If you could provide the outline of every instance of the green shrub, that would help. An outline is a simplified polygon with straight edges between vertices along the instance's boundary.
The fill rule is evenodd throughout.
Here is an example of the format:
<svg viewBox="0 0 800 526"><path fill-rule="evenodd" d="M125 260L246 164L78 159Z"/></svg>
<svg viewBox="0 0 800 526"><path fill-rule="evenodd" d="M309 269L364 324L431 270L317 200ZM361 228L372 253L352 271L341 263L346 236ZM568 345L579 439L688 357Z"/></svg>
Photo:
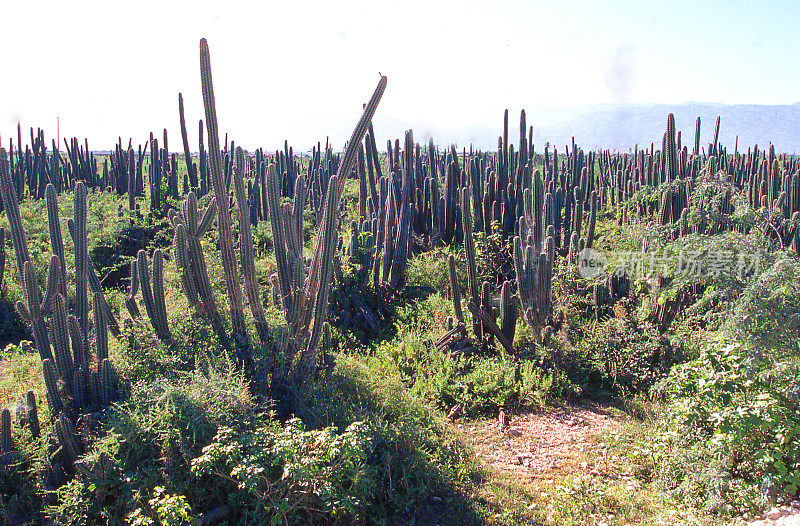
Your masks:
<svg viewBox="0 0 800 526"><path fill-rule="evenodd" d="M782 494L795 494L800 486L800 419L797 384L798 362L794 359L776 364L760 362L741 345L718 342L704 349L696 360L674 367L666 383L668 400L661 432L648 450L654 478L674 496L696 507L724 514L743 508L756 509L764 505L766 497L775 498Z"/></svg>
<svg viewBox="0 0 800 526"><path fill-rule="evenodd" d="M356 421L339 434L332 426L321 430L306 430L301 420L294 418L281 429L273 425L250 430L238 431L228 427L220 427L211 444L203 448L202 455L192 460L192 473L198 476L207 475L213 482L229 487L232 493L243 490L251 500L249 504L257 509L261 521L276 523L305 524L326 516L357 517L362 505L360 499L368 495L372 488L364 484L366 459L371 452L371 434L366 424Z"/></svg>
<svg viewBox="0 0 800 526"><path fill-rule="evenodd" d="M727 325L731 332L741 339L761 348L775 351L780 354L792 353L800 356L800 262L793 258L786 257L779 260L748 287L744 291L736 302L731 316Z"/></svg>

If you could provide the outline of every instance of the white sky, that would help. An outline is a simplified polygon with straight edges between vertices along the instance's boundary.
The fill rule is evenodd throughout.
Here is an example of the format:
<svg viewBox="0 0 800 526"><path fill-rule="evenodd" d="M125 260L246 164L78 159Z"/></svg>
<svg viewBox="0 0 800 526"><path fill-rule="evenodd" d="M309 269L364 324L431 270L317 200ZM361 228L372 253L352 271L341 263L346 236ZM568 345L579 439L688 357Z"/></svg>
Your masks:
<svg viewBox="0 0 800 526"><path fill-rule="evenodd" d="M792 2L763 2L759 7L740 1L666 2L572 0L561 5L555 2L395 1L300 1L251 4L244 2L178 2L145 0L133 2L6 1L0 38L4 74L0 87L0 133L5 147L19 120L26 135L28 126L43 126L48 137L55 136L57 115L61 121L61 136L88 137L92 149L108 148L121 135L138 143L168 127L172 151L181 149L176 94L183 91L192 151L197 149L197 120L202 117L198 41L203 35L209 39L220 126L245 147L279 148L285 138L302 150L331 133L334 147L340 148L377 82L379 71L390 78L378 116L410 123L415 129L502 125L502 110L508 107L515 120L520 108L529 108L529 122L536 125L536 108L612 102L677 103L690 100L729 103L785 104L800 101L800 69L796 65L800 42L795 25L800 21L800 9Z"/></svg>

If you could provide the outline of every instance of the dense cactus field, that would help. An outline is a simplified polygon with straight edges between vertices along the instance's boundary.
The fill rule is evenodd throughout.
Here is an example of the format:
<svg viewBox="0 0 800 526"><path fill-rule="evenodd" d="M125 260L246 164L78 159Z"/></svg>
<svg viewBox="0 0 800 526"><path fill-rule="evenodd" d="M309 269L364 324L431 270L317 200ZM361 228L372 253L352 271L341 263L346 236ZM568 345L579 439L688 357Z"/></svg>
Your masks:
<svg viewBox="0 0 800 526"><path fill-rule="evenodd" d="M699 117L690 143L667 114L662 144L631 145L628 151L585 151L577 144L537 146L522 110L517 135L506 110L495 150L416 141L413 131L379 146L372 121L389 81L381 76L346 145L319 144L306 156L291 148L246 150L217 124L209 47L200 42L200 72L204 112L197 128L178 93L181 148L171 150L166 131L141 144L118 142L109 154L94 153L86 140L48 138L42 129L5 137L0 152L1 335L7 345L0 361L0 523L5 524L351 524L630 524L719 523L793 498L800 486L800 429L796 377L800 330L800 161L769 146L720 145L718 118L712 143L702 145ZM633 486L575 473L552 478L544 492L530 481L506 479L476 457L468 435L477 423L500 416L495 435L508 436L507 415L532 415L583 403L616 407L626 422L614 435L598 435L605 455L637 481Z"/></svg>

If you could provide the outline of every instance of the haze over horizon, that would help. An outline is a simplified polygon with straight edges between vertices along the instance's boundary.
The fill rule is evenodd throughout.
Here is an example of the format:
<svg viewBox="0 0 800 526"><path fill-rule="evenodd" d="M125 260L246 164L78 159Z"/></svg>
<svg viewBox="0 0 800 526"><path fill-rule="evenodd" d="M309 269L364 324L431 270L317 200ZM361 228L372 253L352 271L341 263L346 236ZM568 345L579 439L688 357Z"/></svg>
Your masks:
<svg viewBox="0 0 800 526"><path fill-rule="evenodd" d="M342 146L381 73L389 77L388 87L375 121L379 141L397 132L380 128L380 122L412 126L420 138L434 132L501 130L503 110L508 107L513 131L523 107L535 131L573 121L587 107L624 104L679 104L685 101L705 101L709 104L792 105L799 101L800 70L787 66L787 58L800 48L800 37L792 26L800 17L800 5L784 0L755 8L744 1L673 2L652 6L623 1L600 3L576 0L566 9L552 9L548 3L518 1L488 4L471 1L350 2L328 3L306 1L254 6L235 1L222 6L211 1L163 3L146 0L133 6L95 1L15 3L4 8L8 23L0 35L0 45L8 51L6 82L0 84L0 135L6 147L18 124L43 128L48 138L55 137L58 116L61 136L88 137L91 149L111 148L119 136L136 144L167 127L173 151L180 147L176 94L184 93L190 142L196 150L197 120L202 117L197 44L202 36L209 38L220 128L245 147L277 148L286 139L300 151L329 136L336 150ZM800 122L778 118L776 135L797 134ZM454 139L436 134L441 143ZM774 137L765 136L758 143L765 144Z"/></svg>

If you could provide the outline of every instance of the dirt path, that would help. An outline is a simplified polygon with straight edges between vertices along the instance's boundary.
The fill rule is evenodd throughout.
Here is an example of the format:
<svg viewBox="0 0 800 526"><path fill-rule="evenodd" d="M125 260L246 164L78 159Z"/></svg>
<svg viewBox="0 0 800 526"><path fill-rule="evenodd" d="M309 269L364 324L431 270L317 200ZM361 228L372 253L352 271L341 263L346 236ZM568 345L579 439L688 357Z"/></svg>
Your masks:
<svg viewBox="0 0 800 526"><path fill-rule="evenodd" d="M494 470L505 472L524 480L561 478L566 475L580 472L614 477L626 475L616 471L613 465L606 462L605 454L597 444L596 437L618 428L628 419L626 415L614 407L597 405L567 407L545 412L529 412L510 416L508 429L501 432L499 422L495 419L464 425L462 429L469 443L481 458Z"/></svg>

